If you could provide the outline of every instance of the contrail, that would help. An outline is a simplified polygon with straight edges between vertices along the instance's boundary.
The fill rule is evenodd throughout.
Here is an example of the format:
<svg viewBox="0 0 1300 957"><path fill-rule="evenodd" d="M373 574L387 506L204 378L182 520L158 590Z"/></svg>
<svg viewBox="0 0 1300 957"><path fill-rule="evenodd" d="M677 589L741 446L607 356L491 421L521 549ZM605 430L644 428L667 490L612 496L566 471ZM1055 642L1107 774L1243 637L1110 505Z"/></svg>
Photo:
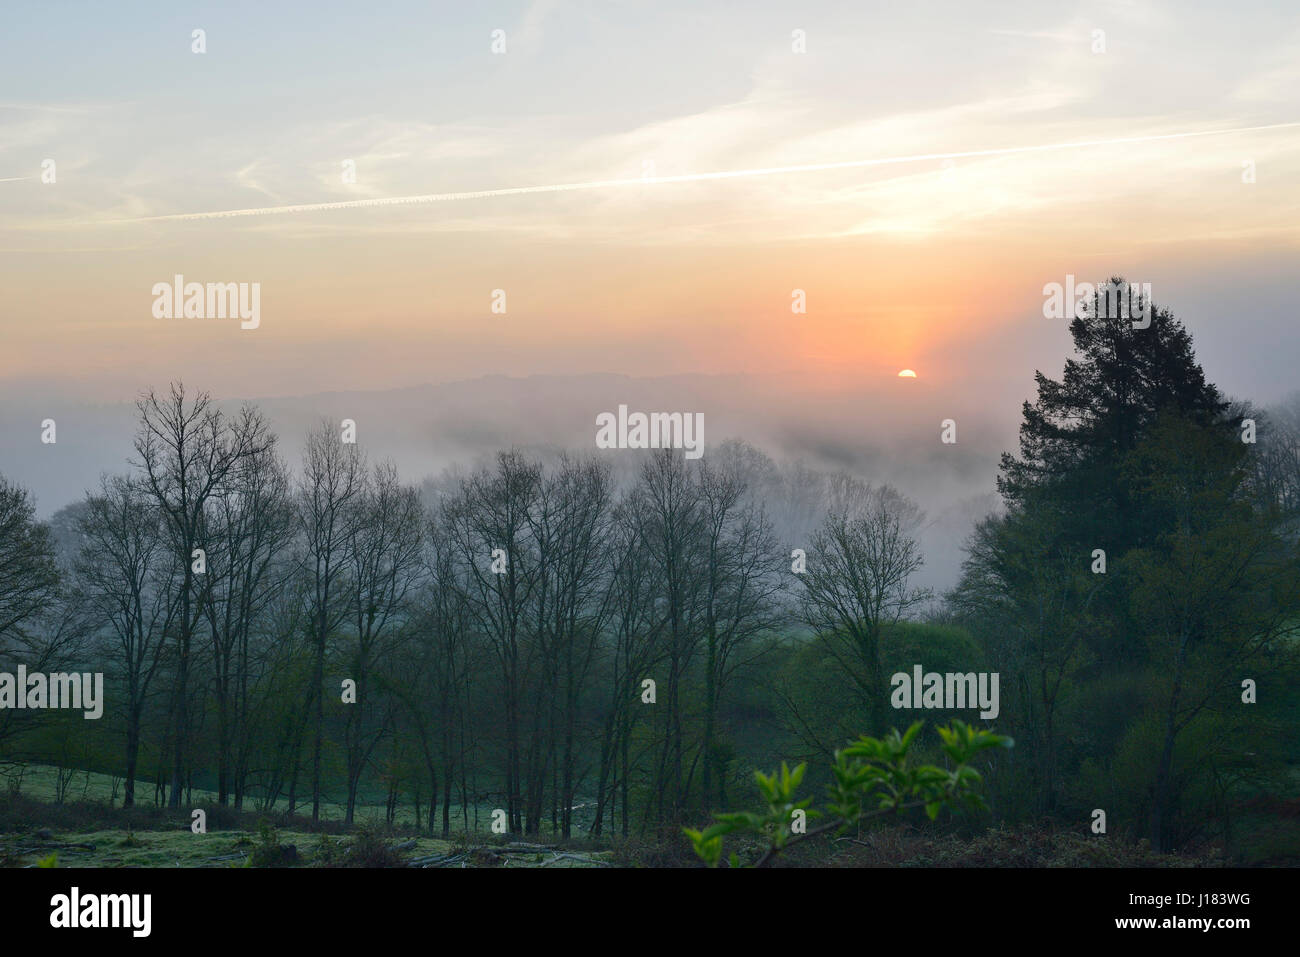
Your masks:
<svg viewBox="0 0 1300 957"><path fill-rule="evenodd" d="M0 178L0 182L4 182L17 181L29 179L32 177L27 177L14 177Z"/></svg>
<svg viewBox="0 0 1300 957"><path fill-rule="evenodd" d="M375 207L423 204L461 200L542 193L578 191L616 187L718 180L891 165L937 160L1008 155L1160 141L1273 130L1300 126L1300 121L1260 126L1069 142L1044 145L933 153L849 161L620 179L442 193L395 197L176 214L116 220L99 221L99 225L210 219Z"/></svg>

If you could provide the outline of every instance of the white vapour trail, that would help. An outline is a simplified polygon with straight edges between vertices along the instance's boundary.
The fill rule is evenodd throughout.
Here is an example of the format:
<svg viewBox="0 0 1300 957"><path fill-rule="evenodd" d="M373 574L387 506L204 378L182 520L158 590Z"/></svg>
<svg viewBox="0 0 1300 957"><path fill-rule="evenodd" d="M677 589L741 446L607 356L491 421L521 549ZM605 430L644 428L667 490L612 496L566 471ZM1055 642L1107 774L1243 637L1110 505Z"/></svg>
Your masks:
<svg viewBox="0 0 1300 957"><path fill-rule="evenodd" d="M372 207L411 205L505 196L586 190L616 187L731 179L783 174L869 167L938 160L1008 155L1141 143L1282 129L1300 126L1300 121L1259 126L1080 141L1042 145L920 154L861 160L633 178L429 194L408 196L163 215L116 220L98 221L100 225L188 220L198 220Z"/></svg>

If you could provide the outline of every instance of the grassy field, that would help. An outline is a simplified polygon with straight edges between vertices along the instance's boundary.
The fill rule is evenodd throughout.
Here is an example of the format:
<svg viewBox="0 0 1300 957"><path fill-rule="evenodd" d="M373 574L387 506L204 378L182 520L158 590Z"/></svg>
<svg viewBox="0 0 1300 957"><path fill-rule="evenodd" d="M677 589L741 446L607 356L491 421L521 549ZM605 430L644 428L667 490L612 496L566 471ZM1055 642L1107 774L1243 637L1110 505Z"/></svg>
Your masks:
<svg viewBox="0 0 1300 957"><path fill-rule="evenodd" d="M58 800L59 769L49 765L27 764L20 766L0 767L0 792L17 793L42 803L55 804ZM70 777L65 787L64 802L100 802L120 807L123 789L121 779L91 771L62 772ZM360 803L354 818L359 823L379 824L385 821L387 811L383 805ZM216 791L194 788L186 802L187 809L199 808L210 809L218 804ZM262 809L256 800L246 800L245 811L272 817L288 812L288 801L282 798L271 807ZM342 823L346 816L346 805L331 801L321 801L321 820ZM155 789L152 781L136 780L136 806L153 806ZM394 824L399 829L416 827L415 815L408 802L397 807ZM453 828L464 828L465 819L460 806L453 804L450 823ZM493 808L487 805L477 807L479 825L486 830ZM310 794L306 806L300 798L294 814L310 813ZM470 806L467 817L470 828L475 826L475 808ZM441 821L441 806L437 811Z"/></svg>
<svg viewBox="0 0 1300 957"><path fill-rule="evenodd" d="M450 821L455 832L447 840L416 833L414 816L408 806L388 828L384 806L359 805L353 826L344 825L345 807L336 803L322 803L321 824L312 825L301 802L291 818L284 800L275 809L257 810L250 803L242 813L218 804L215 792L196 789L179 810L154 806L152 784L137 785L137 806L123 809L121 780L90 771L61 772L47 765L10 766L0 772L0 866L27 867L42 863L69 867L412 866L410 862L435 857L456 858L443 866L501 866L582 867L609 864L610 851L579 839L563 845L520 844L489 832L492 808L479 807L480 828L466 833L458 806ZM196 835L191 828L191 812L197 808L205 810L207 831Z"/></svg>
<svg viewBox="0 0 1300 957"><path fill-rule="evenodd" d="M7 866L29 866L54 855L58 867L187 867L244 867L259 844L259 834L246 831L225 831L217 833L194 834L187 830L130 832L115 829L103 830L54 832L46 830L40 834L6 835L0 840L0 856ZM279 843L303 849L302 863L310 863L314 855L313 850L322 840L340 840L304 832L283 831L278 833ZM449 851L447 842L421 841L423 853L430 854Z"/></svg>

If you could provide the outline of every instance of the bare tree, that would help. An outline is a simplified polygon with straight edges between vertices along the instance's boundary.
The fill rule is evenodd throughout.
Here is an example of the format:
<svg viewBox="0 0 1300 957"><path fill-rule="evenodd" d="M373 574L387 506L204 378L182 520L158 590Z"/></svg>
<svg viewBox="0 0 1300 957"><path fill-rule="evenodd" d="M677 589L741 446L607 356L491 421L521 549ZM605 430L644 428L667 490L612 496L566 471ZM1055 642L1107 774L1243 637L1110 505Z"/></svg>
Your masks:
<svg viewBox="0 0 1300 957"><path fill-rule="evenodd" d="M883 732L885 692L880 655L881 632L930 598L930 591L910 587L909 579L924 563L914 535L923 517L917 506L889 486L874 487L843 476L832 484L831 506L821 527L812 537L806 572L802 576L802 611L805 622L826 642L826 646L861 692L878 734Z"/></svg>
<svg viewBox="0 0 1300 957"><path fill-rule="evenodd" d="M755 449L733 443L724 445L703 464L698 481L705 519L704 546L705 711L703 737L699 756L703 761L702 807L707 811L712 805L717 784L717 798L725 805L725 768L716 742L719 702L732 675L758 637L778 623L776 599L780 587L777 573L782 563L772 526L762 507L750 495L749 480L755 469Z"/></svg>
<svg viewBox="0 0 1300 957"><path fill-rule="evenodd" d="M579 698L586 684L598 639L608 610L602 580L607 568L606 550L611 518L612 480L607 465L564 457L545 483L544 506L535 534L538 541L547 543L541 572L545 579L541 594L549 596L549 602L539 602L539 626L546 639L543 650L553 688L548 700L554 717L550 724L550 762L558 779L553 789L553 827L566 837L571 835L578 776L576 742Z"/></svg>
<svg viewBox="0 0 1300 957"><path fill-rule="evenodd" d="M1263 413L1242 407L1243 417L1250 416L1256 418L1259 437L1257 447L1250 460L1251 470L1249 485L1261 503L1278 510L1287 534L1294 538L1300 537L1300 393L1295 393L1278 406Z"/></svg>
<svg viewBox="0 0 1300 957"><path fill-rule="evenodd" d="M515 451L500 453L495 471L483 470L463 480L458 495L446 503L443 524L453 540L464 572L465 595L479 632L486 637L496 657L501 676L501 704L505 714L505 798L509 826L516 834L524 831L523 798L524 779L522 726L524 697L531 660L525 620L538 578L536 556L530 541L530 519L541 491L541 467Z"/></svg>
<svg viewBox="0 0 1300 957"><path fill-rule="evenodd" d="M89 495L78 525L83 544L76 562L77 584L76 597L84 603L86 612L108 625L125 684L126 753L123 807L134 806L142 715L152 683L162 662L167 637L178 610L180 565L172 551L158 511L139 484L125 477L104 477L99 494Z"/></svg>
<svg viewBox="0 0 1300 957"><path fill-rule="evenodd" d="M681 453L666 449L647 458L636 494L643 496L646 504L639 510L646 523L642 534L648 546L649 571L657 585L656 601L664 617L663 648L666 656L662 708L666 723L658 758L651 798L655 806L655 817L662 822L679 820L686 804L685 775L685 682L702 638L707 555L704 547L708 518L692 468Z"/></svg>
<svg viewBox="0 0 1300 957"><path fill-rule="evenodd" d="M423 759L430 789L429 830L433 833L441 789L443 837L450 832L450 809L456 773L465 773L465 728L470 716L466 687L473 664L473 626L463 584L457 580L458 568L451 538L443 534L435 515L426 537L425 576L419 599L420 612L410 635L410 657L404 657L402 667L392 669L392 685L406 709Z"/></svg>
<svg viewBox="0 0 1300 957"><path fill-rule="evenodd" d="M211 510L208 558L209 598L205 606L212 652L214 686L217 709L218 803L226 805L233 795L236 806L242 806L245 759L249 732L249 688L252 677L254 631L261 615L285 583L292 567L283 558L295 527L289 474L275 454L273 440L264 451L247 458L215 496Z"/></svg>
<svg viewBox="0 0 1300 957"><path fill-rule="evenodd" d="M622 836L628 836L630 824L631 739L637 717L643 713L638 707L639 682L648 677L658 657L658 640L664 623L654 603L655 587L648 573L650 554L643 534L649 523L641 512L647 503L643 496L629 495L615 508L609 550L611 555L605 604L607 609L609 697L601 739L597 788L597 805L591 833L600 835L607 807L618 810Z"/></svg>
<svg viewBox="0 0 1300 957"><path fill-rule="evenodd" d="M358 791L364 768L384 732L384 722L373 728L375 714L384 710L371 690L371 678L378 659L385 655L410 613L407 603L422 570L423 513L416 489L400 485L394 465L377 465L358 502L357 521L353 523L347 549L352 587L350 595L354 643L347 658L348 674L356 683L357 702L349 710L344 734L347 763L346 822L353 822Z"/></svg>
<svg viewBox="0 0 1300 957"><path fill-rule="evenodd" d="M195 572L195 549L207 549L208 508L212 499L250 458L264 453L272 442L259 412L246 406L232 419L225 416L206 393L200 392L188 403L182 383L173 383L167 396L160 397L152 389L136 404L141 418L134 446L137 465L142 472L142 483L162 513L178 561L182 562L179 615L177 619L174 700L175 727L170 806L179 806L187 759L189 732L189 681L194 636L208 598L209 578Z"/></svg>
<svg viewBox="0 0 1300 957"><path fill-rule="evenodd" d="M356 444L343 442L339 430L326 419L307 436L299 499L299 521L302 531L311 620L310 631L313 648L313 666L309 708L313 706L314 730L312 757L312 820L319 822L322 787L322 758L324 727L324 671L327 646L333 634L352 612L347 547L353 536L366 477L364 460ZM291 807L296 796L291 789Z"/></svg>

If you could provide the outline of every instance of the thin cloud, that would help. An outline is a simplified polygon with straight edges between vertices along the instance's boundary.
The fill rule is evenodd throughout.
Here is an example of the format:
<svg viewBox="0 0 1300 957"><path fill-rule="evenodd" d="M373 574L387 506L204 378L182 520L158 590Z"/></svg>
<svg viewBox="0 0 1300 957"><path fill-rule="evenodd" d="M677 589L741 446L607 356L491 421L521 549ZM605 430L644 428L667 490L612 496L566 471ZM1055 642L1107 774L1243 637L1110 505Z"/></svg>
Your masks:
<svg viewBox="0 0 1300 957"><path fill-rule="evenodd" d="M1046 39L1063 42L1080 42L1079 36L1038 31L1010 30L1005 29L988 29L988 33L1001 36L1034 39Z"/></svg>
<svg viewBox="0 0 1300 957"><path fill-rule="evenodd" d="M200 220L403 205L417 205L461 200L647 185L733 179L795 173L871 167L938 160L1022 154L1226 135L1300 127L1300 121L1259 126L1077 141L1042 145L917 154L882 158L674 175L592 181L344 201L174 214L129 219L100 221L99 226L151 222Z"/></svg>

